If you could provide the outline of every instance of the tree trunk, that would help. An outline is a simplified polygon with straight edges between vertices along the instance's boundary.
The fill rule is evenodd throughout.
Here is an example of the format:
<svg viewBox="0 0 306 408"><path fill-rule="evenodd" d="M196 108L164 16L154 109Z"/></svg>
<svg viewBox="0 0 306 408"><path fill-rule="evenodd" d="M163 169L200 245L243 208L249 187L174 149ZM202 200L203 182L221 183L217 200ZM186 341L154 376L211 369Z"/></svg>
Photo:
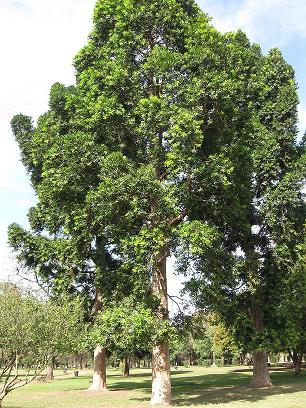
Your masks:
<svg viewBox="0 0 306 408"><path fill-rule="evenodd" d="M169 348L169 343L167 340L163 340L156 343L153 348L152 357L152 390L151 405L171 405L172 400L171 391L170 365ZM163 250L156 256L155 265L153 273L152 286L152 292L160 301L160 307L156 316L161 319L168 319L168 313L167 283L166 268L167 250Z"/></svg>
<svg viewBox="0 0 306 408"><path fill-rule="evenodd" d="M267 358L267 353L263 350L258 350L253 352L253 375L251 383L251 387L254 388L268 387L272 385L271 379L269 373Z"/></svg>
<svg viewBox="0 0 306 408"><path fill-rule="evenodd" d="M250 384L252 388L257 388L273 386L270 378L267 358L267 354L265 350L255 350L253 353L253 376ZM264 315L260 303L257 299L253 299L252 310L252 314L253 322L256 332L260 332L264 327Z"/></svg>
<svg viewBox="0 0 306 408"><path fill-rule="evenodd" d="M124 377L129 377L130 373L130 369L129 360L127 356L125 356L124 363Z"/></svg>
<svg viewBox="0 0 306 408"><path fill-rule="evenodd" d="M54 356L51 358L51 362L50 364L47 368L46 381L53 381L54 379L54 370L56 367L56 359Z"/></svg>
<svg viewBox="0 0 306 408"><path fill-rule="evenodd" d="M295 349L293 352L289 351L290 356L292 360L294 367L294 375L296 376L300 375L302 368L302 361L303 355L298 353Z"/></svg>
<svg viewBox="0 0 306 408"><path fill-rule="evenodd" d="M50 381L54 380L54 377L53 366L51 365L47 367L46 381Z"/></svg>
<svg viewBox="0 0 306 408"><path fill-rule="evenodd" d="M94 391L107 391L106 380L106 349L101 347L102 346L97 345L94 352L94 368L92 384L89 390Z"/></svg>
<svg viewBox="0 0 306 408"><path fill-rule="evenodd" d="M92 384L88 390L94 391L98 390L103 391L107 391L106 378L106 349L101 347L100 345L97 345L94 352L94 366ZM97 289L96 291L95 299L92 311L92 315L95 316L98 312L102 310L103 305L102 303L102 299L101 295Z"/></svg>

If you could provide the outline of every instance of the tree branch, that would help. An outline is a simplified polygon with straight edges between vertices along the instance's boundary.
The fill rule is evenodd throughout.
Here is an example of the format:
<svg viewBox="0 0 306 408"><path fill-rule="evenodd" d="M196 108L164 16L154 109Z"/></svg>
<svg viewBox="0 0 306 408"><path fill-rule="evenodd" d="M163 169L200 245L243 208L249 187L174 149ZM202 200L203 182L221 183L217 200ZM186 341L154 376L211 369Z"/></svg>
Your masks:
<svg viewBox="0 0 306 408"><path fill-rule="evenodd" d="M187 214L187 210L185 208L178 216L169 221L169 225L174 227L175 226L179 225L183 220Z"/></svg>

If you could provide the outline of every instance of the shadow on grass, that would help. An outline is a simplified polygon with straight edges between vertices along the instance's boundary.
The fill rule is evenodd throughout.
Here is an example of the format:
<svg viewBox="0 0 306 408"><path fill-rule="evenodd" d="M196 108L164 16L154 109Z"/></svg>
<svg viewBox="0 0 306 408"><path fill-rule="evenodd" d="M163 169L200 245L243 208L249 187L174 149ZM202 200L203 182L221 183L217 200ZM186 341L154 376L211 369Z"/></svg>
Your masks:
<svg viewBox="0 0 306 408"><path fill-rule="evenodd" d="M224 404L232 402L251 402L262 401L271 396L291 394L306 390L306 372L299 377L294 377L289 370L282 371L271 369L271 376L274 385L270 388L256 390L249 387L251 377L249 371L239 370L235 370L227 372L216 372L205 374L192 374L192 371L176 371L172 372L173 402L175 406L204 406L207 404ZM149 401L151 392L151 374L146 372L133 374L127 378L122 377L120 373L114 373L109 375L110 382L108 388L111 394L115 395L117 391L141 391L144 395L138 398L131 395L130 401ZM75 377L75 381L87 379L90 380L92 376ZM83 383L81 387L77 387L76 389L82 390L87 389L87 385Z"/></svg>
<svg viewBox="0 0 306 408"><path fill-rule="evenodd" d="M298 392L297 387L289 386L275 386L268 389L254 390L247 387L215 387L201 391L195 396L193 392L192 395L185 394L179 398L174 398L174 405L179 406L186 406L190 405L195 406L202 406L206 404L224 404L232 402L257 402L261 400L264 400L270 396L285 394L290 394Z"/></svg>
<svg viewBox="0 0 306 408"><path fill-rule="evenodd" d="M272 367L270 368L270 372L276 371L280 371L293 372L293 367L287 366L289 367L278 366L280 367ZM238 368L233 370L232 372L251 372L253 371L253 367L249 367L247 368Z"/></svg>
<svg viewBox="0 0 306 408"><path fill-rule="evenodd" d="M150 377L150 378L152 377L152 373L150 372L138 373L134 373L132 371L128 377L123 377L122 373L118 373L108 374L108 378L115 377L130 379L135 378ZM171 377L175 376L176 375L184 374L185 375L192 372L191 370L177 370L175 371L171 371Z"/></svg>
<svg viewBox="0 0 306 408"><path fill-rule="evenodd" d="M260 389L251 389L249 386L250 376L242 373L232 372L227 373L218 373L182 378L173 378L172 382L173 388L173 404L176 406L202 406L208 404L226 404L234 401L249 402L254 402L266 399L269 396L294 393L306 390L305 374L299 378L295 378L287 372L276 372L272 373L272 379L274 386L270 388ZM144 397L131 399L135 401L150 401L150 395ZM141 389L148 388L145 393L150 394L149 384L141 384ZM130 389L135 389L139 384L134 383ZM113 384L115 389L117 389L116 384Z"/></svg>

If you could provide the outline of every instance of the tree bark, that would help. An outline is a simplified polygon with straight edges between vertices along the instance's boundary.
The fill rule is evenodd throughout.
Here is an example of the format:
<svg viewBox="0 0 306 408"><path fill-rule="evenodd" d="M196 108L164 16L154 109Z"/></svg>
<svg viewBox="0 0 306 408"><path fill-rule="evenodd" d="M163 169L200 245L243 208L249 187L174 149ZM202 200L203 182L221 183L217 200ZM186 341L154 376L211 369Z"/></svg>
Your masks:
<svg viewBox="0 0 306 408"><path fill-rule="evenodd" d="M125 356L124 363L124 377L129 377L130 373L130 369L129 360L127 356Z"/></svg>
<svg viewBox="0 0 306 408"><path fill-rule="evenodd" d="M169 347L169 343L167 340L163 340L156 343L153 348L152 357L152 390L151 405L171 405L172 400L171 389L170 366ZM167 283L166 268L167 250L161 250L159 254L156 256L155 265L153 273L152 286L152 292L160 301L160 307L157 313L157 317L161 319L168 319L168 313Z"/></svg>
<svg viewBox="0 0 306 408"><path fill-rule="evenodd" d="M302 368L302 361L303 355L298 353L296 350L293 350L293 352L289 351L290 356L292 360L294 367L294 375L296 376L300 375Z"/></svg>
<svg viewBox="0 0 306 408"><path fill-rule="evenodd" d="M97 345L94 352L94 368L93 373L92 384L88 390L93 391L99 390L100 391L107 391L106 378L106 348L104 348L99 345ZM101 295L97 289L96 291L95 299L92 311L92 315L95 316L103 307Z"/></svg>
<svg viewBox="0 0 306 408"><path fill-rule="evenodd" d="M101 347L100 345L97 345L94 352L94 369L92 383L91 387L88 389L91 391L107 391L106 378L106 349Z"/></svg>
<svg viewBox="0 0 306 408"><path fill-rule="evenodd" d="M270 387L272 384L269 372L267 357L267 354L265 350L255 350L253 353L253 376L251 382L251 387L254 388ZM264 323L263 312L260 306L258 301L253 303L252 311L253 323L257 332L258 332L264 328Z"/></svg>
<svg viewBox="0 0 306 408"><path fill-rule="evenodd" d="M54 377L53 366L51 365L47 367L46 381L50 381L54 380Z"/></svg>
<svg viewBox="0 0 306 408"><path fill-rule="evenodd" d="M268 387L272 386L271 378L270 378L267 359L267 355L265 351L263 350L258 350L253 352L253 375L251 383L251 387L253 388L257 388Z"/></svg>

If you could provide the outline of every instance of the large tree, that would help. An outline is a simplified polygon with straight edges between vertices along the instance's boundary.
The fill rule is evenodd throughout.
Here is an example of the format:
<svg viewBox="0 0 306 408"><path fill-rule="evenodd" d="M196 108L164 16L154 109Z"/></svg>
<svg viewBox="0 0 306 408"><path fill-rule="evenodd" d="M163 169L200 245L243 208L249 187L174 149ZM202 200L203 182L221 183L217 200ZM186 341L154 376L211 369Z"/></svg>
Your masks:
<svg viewBox="0 0 306 408"><path fill-rule="evenodd" d="M211 27L207 17L192 0L97 1L94 13L94 27L87 44L75 58L76 85L67 87L57 83L51 89L49 111L40 117L34 130L30 118L20 115L14 118L12 126L20 145L23 161L30 173L33 185L38 195L39 203L31 212L31 224L36 233L72 240L78 251L94 251L100 277L107 282L112 273L106 266L107 254L121 262L139 296L147 295L148 286L159 305L155 315L160 319L168 319L168 307L166 266L168 258L179 242L189 241L190 236L208 249L216 239L215 221L223 223L220 228L226 226L224 237L234 237L233 251L244 241L249 242L251 226L245 219L252 213L251 180L252 159L249 154L254 140L254 113L262 101L257 72L261 59L259 47L250 45L243 33L222 35ZM168 340L157 340L153 348L152 404L171 404L171 388ZM231 214L229 205L240 209L243 216ZM238 226L247 225L240 234ZM102 292L95 299L103 298Z"/></svg>
<svg viewBox="0 0 306 408"><path fill-rule="evenodd" d="M209 305L219 312L228 325L235 327L237 336L242 346L248 350L253 350L254 373L251 385L255 387L271 385L268 368L266 351L276 351L281 345L280 339L283 335L286 319L292 320L282 307L286 298L290 299L287 285L291 278L305 232L305 202L303 198L303 183L305 179L305 148L297 143L297 105L298 101L293 69L286 63L278 50L273 50L265 57L253 61L257 68L255 88L250 92L251 97L248 102L252 111L251 131L252 143L244 143L242 157L232 150L233 144L226 149L226 154L233 166L232 176L228 180L231 190L223 191L212 185L207 187L197 204L199 209L215 227L215 246L205 249L200 241L191 238L182 250L182 262L191 251L194 264L195 275L189 284L189 288L197 298L202 307Z"/></svg>

